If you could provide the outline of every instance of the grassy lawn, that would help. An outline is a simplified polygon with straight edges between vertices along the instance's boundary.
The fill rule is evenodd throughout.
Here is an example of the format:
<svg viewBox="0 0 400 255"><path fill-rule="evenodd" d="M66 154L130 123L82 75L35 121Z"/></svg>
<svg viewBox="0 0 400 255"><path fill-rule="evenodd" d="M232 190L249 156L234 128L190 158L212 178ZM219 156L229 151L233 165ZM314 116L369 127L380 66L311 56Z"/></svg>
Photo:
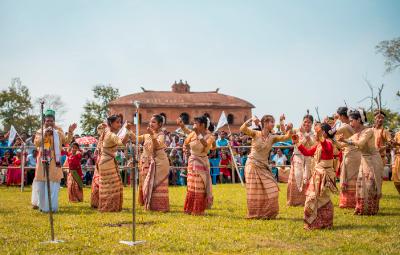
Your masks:
<svg viewBox="0 0 400 255"><path fill-rule="evenodd" d="M60 195L60 210L55 216L55 224L56 238L66 240L64 244L53 245L39 243L49 239L48 215L32 210L30 206L30 188L25 189L22 194L18 188L0 187L0 254L8 254L156 254L175 254L179 253L192 254L279 254L309 253L314 254L400 254L400 197L391 182L384 182L381 209L378 216L353 216L353 211L335 207L334 229L308 232L303 229L302 208L287 208L286 203L286 184L280 184L280 214L276 220L245 220L246 208L245 189L238 185L222 185L214 186L215 203L213 209L208 211L206 216L199 217L182 214L185 191L184 187L170 187L171 213L144 212L140 207L137 214L137 239L148 241L143 246L131 247L119 244L119 240L131 240L131 230L126 223L131 223L131 192L129 188L124 189L124 210L120 213L100 213L89 208L90 188L85 188L85 202L78 204L68 204L66 189L62 189ZM333 199L335 205L339 204L336 194Z"/></svg>

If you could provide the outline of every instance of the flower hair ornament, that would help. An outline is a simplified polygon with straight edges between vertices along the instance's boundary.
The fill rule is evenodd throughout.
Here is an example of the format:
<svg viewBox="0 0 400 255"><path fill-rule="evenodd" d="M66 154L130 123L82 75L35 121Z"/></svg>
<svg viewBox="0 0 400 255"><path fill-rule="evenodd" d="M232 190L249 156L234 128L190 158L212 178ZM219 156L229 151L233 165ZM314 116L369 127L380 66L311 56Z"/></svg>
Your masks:
<svg viewBox="0 0 400 255"><path fill-rule="evenodd" d="M211 122L209 118L207 116L207 129L209 129Z"/></svg>
<svg viewBox="0 0 400 255"><path fill-rule="evenodd" d="M359 113L361 117L361 120L364 124L366 121L366 117L364 113L364 109L362 108L358 108L357 110Z"/></svg>

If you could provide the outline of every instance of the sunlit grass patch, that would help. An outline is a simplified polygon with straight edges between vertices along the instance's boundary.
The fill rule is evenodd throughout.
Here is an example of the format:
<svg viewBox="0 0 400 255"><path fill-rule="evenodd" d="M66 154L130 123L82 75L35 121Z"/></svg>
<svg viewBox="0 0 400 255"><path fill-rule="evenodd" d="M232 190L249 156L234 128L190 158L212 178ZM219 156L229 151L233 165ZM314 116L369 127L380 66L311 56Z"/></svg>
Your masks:
<svg viewBox="0 0 400 255"><path fill-rule="evenodd" d="M190 216L182 213L185 193L185 187L170 187L171 213L145 212L139 207L137 211L137 239L146 240L146 244L136 247L129 247L119 244L119 240L131 240L132 198L130 187L124 189L124 207L122 213L100 213L91 209L89 203L90 189L85 187L85 203L68 203L66 188L60 191L60 210L55 216L55 224L56 238L67 241L63 244L45 245L40 243L49 239L48 215L31 209L29 187L22 194L18 188L0 187L0 254L23 254L125 254L129 253L146 254L184 253L191 254L278 254L302 253L325 254L391 254L400 253L400 197L391 182L384 182L383 193L379 215L375 216L354 216L352 210L335 208L334 228L332 230L310 231L303 230L303 208L299 207L294 208L286 206L286 184L280 184L280 214L276 220L246 220L246 202L245 189L238 184L232 185L218 185L213 187L215 199L213 209L207 211L206 216ZM334 205L338 205L338 198L336 194L333 198Z"/></svg>

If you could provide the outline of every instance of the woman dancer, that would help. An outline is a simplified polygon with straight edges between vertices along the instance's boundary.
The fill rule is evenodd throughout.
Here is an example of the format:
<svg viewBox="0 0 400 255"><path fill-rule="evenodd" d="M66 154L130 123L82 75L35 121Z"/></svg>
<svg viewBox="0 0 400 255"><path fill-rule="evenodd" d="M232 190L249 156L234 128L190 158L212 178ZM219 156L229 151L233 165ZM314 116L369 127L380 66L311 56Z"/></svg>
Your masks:
<svg viewBox="0 0 400 255"><path fill-rule="evenodd" d="M210 166L207 154L215 142L214 136L209 131L213 128L209 119L205 116L201 116L194 119L193 131L189 134L184 143L185 148L190 149L190 155L188 161L187 188L187 192L184 207L184 212L193 215L203 215L206 209L211 207L213 202L212 187L210 171ZM188 129L184 125L182 121L178 121L178 123L185 133L188 133Z"/></svg>
<svg viewBox="0 0 400 255"><path fill-rule="evenodd" d="M286 135L277 135L272 132L275 125L275 121L273 115L266 115L262 117L261 121L255 118L247 120L240 128L239 130L252 138L251 151L246 162L245 169L245 173L247 197L247 205L248 209L247 218L264 219L273 219L278 215L279 209L278 198L279 190L277 182L276 182L268 165L268 159L273 143L289 140L291 135L292 124L287 124ZM257 126L261 123L262 131L251 130L248 126L253 119Z"/></svg>
<svg viewBox="0 0 400 255"><path fill-rule="evenodd" d="M71 150L68 154L68 158L67 159L69 171L67 179L67 185L68 197L70 202L83 202L83 184L82 179L83 175L81 167L81 160L82 156L79 147L78 143L75 142L71 144Z"/></svg>
<svg viewBox="0 0 400 255"><path fill-rule="evenodd" d="M313 157L305 156L295 147L294 149L288 183L287 190L287 206L304 206L306 198L305 193L308 182L311 175L311 171L313 167ZM312 147L315 143L315 137L312 131L313 117L307 113L303 118L303 122L301 128L295 133L299 138L299 142L307 148Z"/></svg>
<svg viewBox="0 0 400 255"><path fill-rule="evenodd" d="M366 115L364 110L360 109L355 111L350 112L349 116L350 118L350 124L356 133L348 139L345 139L343 135L339 136L338 140L348 146L355 146L361 151L361 162L358 174L356 188L356 202L355 215L374 215L378 213L379 209L379 201L381 196L383 165L378 149L376 149L374 132L373 128L368 128L363 125L367 120Z"/></svg>
<svg viewBox="0 0 400 255"><path fill-rule="evenodd" d="M97 128L97 132L99 136L99 140L95 151L95 161L96 159L94 173L93 175L91 189L91 207L94 208L98 208L99 202L99 181L100 177L98 169L98 165L100 158L101 153L102 141L103 134L107 125L105 124L99 124Z"/></svg>
<svg viewBox="0 0 400 255"><path fill-rule="evenodd" d="M330 139L332 138L330 125L326 123L317 123L314 128L317 142L314 146L308 149L302 144L301 145L299 139L296 135L292 138L298 149L304 156L314 156L315 165L312 176L306 191L306 198L304 212L304 228L308 230L326 228L331 228L333 225L333 214L334 212L333 205L330 198L330 194L337 191L335 180L335 172L333 167L334 151L334 147Z"/></svg>
<svg viewBox="0 0 400 255"><path fill-rule="evenodd" d="M119 169L115 158L118 146L122 146L128 142L129 137L132 137L132 131L129 130L132 126L131 124L126 125L128 130L125 135L122 139L116 134L121 127L121 117L118 115L112 115L107 118L107 126L100 139L101 145L101 152L98 164L99 182L99 202L98 209L102 212L114 212L122 210L123 198L123 187L119 172Z"/></svg>
<svg viewBox="0 0 400 255"><path fill-rule="evenodd" d="M147 134L139 136L139 142L143 144L143 152L141 156L140 163L139 198L139 203L145 206L145 210L159 211L166 212L170 210L169 203L168 183L169 169L170 167L168 157L165 151L166 147L165 142L165 136L161 129L165 123L165 119L163 115L153 115L150 121Z"/></svg>
<svg viewBox="0 0 400 255"><path fill-rule="evenodd" d="M340 168L340 186L341 190L340 193L339 208L355 208L356 204L356 185L358 172L360 167L361 159L361 153L355 146L349 145L342 148L342 160ZM336 136L343 136L344 139L349 139L354 133L354 129L350 126L350 122L348 116L348 107L340 107L337 111L341 125L337 128L336 132Z"/></svg>

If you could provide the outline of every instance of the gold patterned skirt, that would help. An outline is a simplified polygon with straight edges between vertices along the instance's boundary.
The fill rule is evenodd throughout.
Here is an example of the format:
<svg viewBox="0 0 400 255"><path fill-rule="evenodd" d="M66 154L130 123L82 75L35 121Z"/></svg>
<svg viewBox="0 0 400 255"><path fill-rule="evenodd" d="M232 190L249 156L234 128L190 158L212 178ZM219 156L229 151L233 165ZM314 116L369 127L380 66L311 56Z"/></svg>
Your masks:
<svg viewBox="0 0 400 255"><path fill-rule="evenodd" d="M400 154L395 154L394 161L392 168L392 179L396 188L400 195Z"/></svg>
<svg viewBox="0 0 400 255"><path fill-rule="evenodd" d="M358 151L351 151L343 155L343 161L341 165L340 181L340 185L341 189L339 199L339 208L356 208L356 188L357 178L361 162L361 153Z"/></svg>
<svg viewBox="0 0 400 255"><path fill-rule="evenodd" d="M356 193L356 202L355 215L376 215L379 210L379 201L381 197L383 166L379 153L372 154L362 155L361 162L357 180Z"/></svg>
<svg viewBox="0 0 400 255"><path fill-rule="evenodd" d="M116 212L122 210L123 198L123 185L120 177L117 163L113 157L105 156L104 158L103 155L98 165L99 175L100 175L99 186L99 204L98 209L102 212Z"/></svg>
<svg viewBox="0 0 400 255"><path fill-rule="evenodd" d="M68 173L67 180L67 189L68 197L70 202L82 202L83 200L83 189L79 187L79 185L75 180L71 173Z"/></svg>
<svg viewBox="0 0 400 255"><path fill-rule="evenodd" d="M246 161L245 172L246 185L247 201L247 218L252 219L273 219L278 215L279 211L278 197L279 191L278 185L274 179L271 172L265 164L254 159L250 158Z"/></svg>

